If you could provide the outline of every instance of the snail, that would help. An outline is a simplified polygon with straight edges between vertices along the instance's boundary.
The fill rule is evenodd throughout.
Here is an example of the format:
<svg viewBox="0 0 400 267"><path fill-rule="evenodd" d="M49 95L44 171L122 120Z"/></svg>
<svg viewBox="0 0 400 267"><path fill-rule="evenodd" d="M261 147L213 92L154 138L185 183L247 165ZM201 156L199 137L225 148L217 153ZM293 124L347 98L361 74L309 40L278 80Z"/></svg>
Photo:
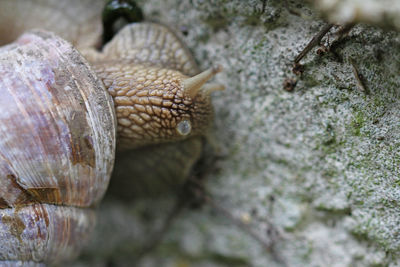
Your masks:
<svg viewBox="0 0 400 267"><path fill-rule="evenodd" d="M176 146L179 152L188 158L188 163L182 163L186 171L200 155L201 139L211 124L213 115L210 97L211 92L223 89L222 85L205 83L223 69L219 66L200 72L192 56L176 35L165 26L153 23L128 24L99 52L93 49L83 49L79 51L67 41L48 31L35 30L25 33L15 41L0 48L0 258L0 264L9 266L50 264L72 259L76 256L89 236L95 222L95 208L105 193L113 168L115 151L140 151L149 156L154 153L164 161L176 161L176 157L160 154L162 149L172 152ZM153 169L157 167L153 161Z"/></svg>

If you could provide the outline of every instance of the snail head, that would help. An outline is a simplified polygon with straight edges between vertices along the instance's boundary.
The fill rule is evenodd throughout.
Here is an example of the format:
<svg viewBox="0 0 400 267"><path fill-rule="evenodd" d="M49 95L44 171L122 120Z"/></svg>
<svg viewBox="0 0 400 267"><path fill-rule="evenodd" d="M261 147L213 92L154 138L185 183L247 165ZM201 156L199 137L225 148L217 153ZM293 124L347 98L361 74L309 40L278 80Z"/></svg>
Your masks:
<svg viewBox="0 0 400 267"><path fill-rule="evenodd" d="M224 86L219 84L207 83L213 76L222 70L221 66L212 67L192 77L185 76L181 72L174 70L154 67L138 66L114 66L103 80L114 100L118 122L119 147L123 149L134 148L146 145L178 141L194 136L204 135L211 124L213 115L210 93L214 91L223 90ZM106 73L103 69L100 73Z"/></svg>

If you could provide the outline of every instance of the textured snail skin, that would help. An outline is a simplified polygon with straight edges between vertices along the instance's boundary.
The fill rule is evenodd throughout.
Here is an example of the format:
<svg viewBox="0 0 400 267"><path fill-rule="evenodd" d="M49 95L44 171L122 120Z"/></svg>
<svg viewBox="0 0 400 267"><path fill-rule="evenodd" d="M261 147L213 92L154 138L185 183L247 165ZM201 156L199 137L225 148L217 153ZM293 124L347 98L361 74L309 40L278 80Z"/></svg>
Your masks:
<svg viewBox="0 0 400 267"><path fill-rule="evenodd" d="M187 79L188 77L175 70L153 67L148 67L144 65L132 65L129 63L123 63L108 61L107 64L94 64L94 68L108 89L114 101L118 123L118 138L119 146L123 148L135 148L151 144L155 144L182 140L187 138L188 136L181 134L177 129L179 123L186 120L191 126L190 136L202 134L208 128L212 115L212 111L208 95L196 97L193 101L189 96L186 96L181 84L181 80Z"/></svg>
<svg viewBox="0 0 400 267"><path fill-rule="evenodd" d="M109 190L115 197L130 200L141 196L148 197L155 197L178 190L189 174L194 164L200 157L202 153L205 134L212 121L212 107L209 92L200 90L194 100L183 93L181 87L175 86L176 92L164 90L153 99L156 104L151 103L152 94L160 92L160 90L150 91L152 86L161 86L155 82L155 75L145 75L149 69L176 77L186 78L198 74L200 71L191 53L175 34L168 28L162 25L151 23L129 24L119 32L104 48L102 54L94 51L84 51L85 55L104 82L115 102L117 119L132 120L129 127L128 121L118 125L118 153ZM169 107L172 98L182 103L186 100L189 113L184 110L169 122L168 114L176 114L177 110ZM191 133L185 136L180 135L174 127L178 122L188 118L192 126ZM154 137L147 131L157 132L158 127L160 131L169 131L174 134ZM151 126L149 130L142 129L144 122ZM157 112L167 112L164 120ZM125 134L124 130L133 126L134 129ZM177 84L178 80L170 79L164 80ZM129 78L136 76L141 82ZM137 69L138 73L133 73L132 69ZM160 106L165 100L166 106ZM165 126L159 121L165 120ZM142 85L148 83L147 88ZM133 138L128 137L133 134ZM125 149L135 147L135 149Z"/></svg>
<svg viewBox="0 0 400 267"><path fill-rule="evenodd" d="M148 145L184 140L190 137L203 135L212 120L212 106L209 92L201 90L193 97L186 93L183 85L183 81L198 73L198 68L192 56L181 42L167 27L152 23L129 24L120 31L104 49L103 53L98 55L90 60L94 69L102 80L114 100L118 124L118 144L120 149L130 149ZM191 128L189 134L182 134L178 126L183 121L187 122Z"/></svg>

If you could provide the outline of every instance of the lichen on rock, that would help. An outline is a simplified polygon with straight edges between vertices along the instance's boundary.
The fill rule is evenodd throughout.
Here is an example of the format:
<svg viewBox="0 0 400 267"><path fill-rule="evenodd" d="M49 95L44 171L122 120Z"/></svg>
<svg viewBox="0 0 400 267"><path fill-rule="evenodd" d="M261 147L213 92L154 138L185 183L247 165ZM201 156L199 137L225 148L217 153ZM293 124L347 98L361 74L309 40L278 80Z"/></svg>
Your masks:
<svg viewBox="0 0 400 267"><path fill-rule="evenodd" d="M207 205L200 209L186 209L178 215L157 247L138 260L137 255L143 245L160 227L174 204L173 196L157 200L137 200L131 204L109 199L101 207L97 236L78 264L111 262L125 267L135 259L138 266L337 266L400 265L400 174L400 33L358 23L333 51L318 56L315 48L300 62L306 67L302 76L296 76L291 72L293 59L326 23L320 19L318 11L300 1L173 1L139 1L148 17L163 22L178 30L204 70L214 63L222 64L225 70L215 79L227 87L226 91L216 93L214 99L216 116L214 132L220 158L216 163L215 170L208 173L205 186L217 203L227 209L239 220L246 217L247 226L268 244L273 244L273 249L268 252L252 237L219 212ZM368 92L358 91L353 66L361 73ZM293 92L283 90L283 83L288 77L298 80ZM327 47L335 37L336 25L322 41Z"/></svg>

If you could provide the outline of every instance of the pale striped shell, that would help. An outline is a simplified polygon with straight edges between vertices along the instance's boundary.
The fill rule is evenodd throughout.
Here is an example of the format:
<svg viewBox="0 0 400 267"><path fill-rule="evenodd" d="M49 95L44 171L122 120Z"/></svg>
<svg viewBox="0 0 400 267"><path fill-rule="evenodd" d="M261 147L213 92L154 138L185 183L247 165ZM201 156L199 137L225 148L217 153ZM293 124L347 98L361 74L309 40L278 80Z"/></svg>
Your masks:
<svg viewBox="0 0 400 267"><path fill-rule="evenodd" d="M35 31L22 36L14 43L0 48L0 149L0 260L17 261L52 262L72 258L79 250L93 228L94 214L91 209L103 196L107 187L113 166L115 153L115 118L113 105L109 95L86 61L72 45L51 33L40 31Z"/></svg>

